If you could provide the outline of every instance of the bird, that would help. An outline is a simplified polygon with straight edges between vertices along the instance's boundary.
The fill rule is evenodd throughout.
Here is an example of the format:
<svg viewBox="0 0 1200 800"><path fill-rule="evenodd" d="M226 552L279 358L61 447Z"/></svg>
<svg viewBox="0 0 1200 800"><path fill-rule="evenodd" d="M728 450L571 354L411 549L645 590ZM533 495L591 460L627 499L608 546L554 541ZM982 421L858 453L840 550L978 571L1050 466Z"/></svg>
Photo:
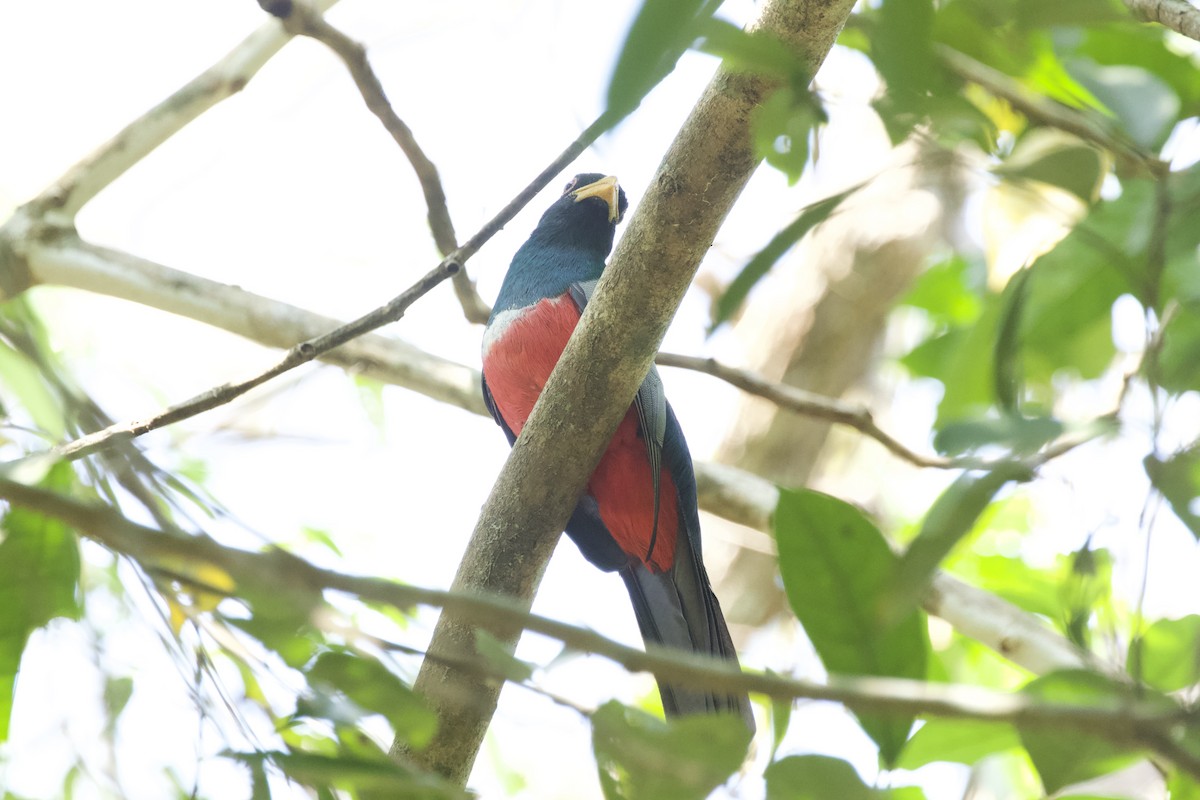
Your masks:
<svg viewBox="0 0 1200 800"><path fill-rule="evenodd" d="M693 464L680 424L666 399L661 378L652 366L590 479L564 530L586 559L601 570L618 573L626 586L644 642L714 656L738 663L737 654L702 560L697 489ZM486 406L512 445L517 439L599 280L613 246L616 228L628 209L627 197L614 176L586 172L572 178L513 258L484 331L482 346L482 387ZM668 717L705 713L739 715L752 733L754 721L748 696L682 687L658 680L663 709Z"/></svg>

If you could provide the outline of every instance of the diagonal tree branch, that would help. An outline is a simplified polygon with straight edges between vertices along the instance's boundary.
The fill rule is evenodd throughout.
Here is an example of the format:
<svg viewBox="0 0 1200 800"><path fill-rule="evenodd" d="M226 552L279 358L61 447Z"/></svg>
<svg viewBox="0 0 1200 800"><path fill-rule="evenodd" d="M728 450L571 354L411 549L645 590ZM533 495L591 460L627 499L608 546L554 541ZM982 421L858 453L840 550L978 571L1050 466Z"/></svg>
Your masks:
<svg viewBox="0 0 1200 800"><path fill-rule="evenodd" d="M420 183L427 207L428 222L438 250L446 258L459 247L437 168L421 148L411 130L398 116L387 97L381 82L371 66L363 46L327 22L319 9L302 2L281 3L259 0L260 6L281 20L286 31L291 34L307 36L324 44L343 61L369 110L377 117L408 159ZM455 274L452 279L457 297L468 321L481 324L487 321L491 310L478 294L465 269Z"/></svg>
<svg viewBox="0 0 1200 800"><path fill-rule="evenodd" d="M417 604L445 609L480 624L513 626L546 635L577 652L600 655L633 672L648 672L670 681L716 691L761 693L779 700L809 699L839 702L859 712L910 714L1014 723L1088 732L1121 744L1141 742L1200 778L1200 760L1178 745L1178 726L1196 724L1195 711L1154 702L1105 704L1045 703L1018 693L1008 693L974 687L889 678L832 675L824 684L770 673L749 673L718 659L653 647L647 651L621 644L590 631L531 613L515 599L411 586L319 568L283 550L252 552L224 546L207 537L160 531L131 522L114 509L76 500L0 477L0 498L55 518L111 550L136 560L149 574L160 574L217 595L225 592L197 578L218 567L241 592L251 586L280 597L320 599L325 591L332 590L401 608ZM498 677L485 661L475 659L457 665L493 680Z"/></svg>
<svg viewBox="0 0 1200 800"><path fill-rule="evenodd" d="M720 225L758 163L750 128L755 110L778 84L760 76L719 69L665 156L656 177L634 214L577 328L516 443L482 511L452 587L458 592L510 595L528 608L560 533L598 459L646 373L669 322ZM460 783L465 783L498 700L499 686L427 658L415 684L439 714L439 729L430 745L410 758ZM775 0L765 6L757 26L804 53L814 74L851 11L852 1ZM475 625L447 612L439 620L429 652L452 659L474 649ZM514 648L521 629L507 625L489 631L508 647Z"/></svg>

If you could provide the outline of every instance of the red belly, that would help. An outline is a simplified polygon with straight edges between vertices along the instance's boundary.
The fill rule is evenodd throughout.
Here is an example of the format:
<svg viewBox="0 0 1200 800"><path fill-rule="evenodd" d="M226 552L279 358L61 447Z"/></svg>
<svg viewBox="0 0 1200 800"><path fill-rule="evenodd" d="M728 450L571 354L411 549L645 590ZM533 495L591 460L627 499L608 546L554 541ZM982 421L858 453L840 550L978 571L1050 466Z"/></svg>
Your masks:
<svg viewBox="0 0 1200 800"><path fill-rule="evenodd" d="M636 410L631 405L590 479L587 491L597 502L603 522L623 550L658 571L672 566L679 518L674 484L667 469L661 469L658 532L651 552L654 511L653 480L648 455L640 433ZM518 436L580 317L574 302L567 295L541 301L507 326L485 352L483 371L490 391L509 428Z"/></svg>

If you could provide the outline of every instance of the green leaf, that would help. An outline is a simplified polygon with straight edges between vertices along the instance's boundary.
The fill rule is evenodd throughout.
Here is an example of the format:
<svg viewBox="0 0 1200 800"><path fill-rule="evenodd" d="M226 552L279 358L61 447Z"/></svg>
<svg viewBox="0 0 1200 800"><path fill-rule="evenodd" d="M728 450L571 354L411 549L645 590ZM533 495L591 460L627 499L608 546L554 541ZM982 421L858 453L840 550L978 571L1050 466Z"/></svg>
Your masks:
<svg viewBox="0 0 1200 800"><path fill-rule="evenodd" d="M940 452L946 454L960 454L972 452L987 446L1002 446L1016 454L1034 453L1063 434L1067 428L1061 421L1050 417L1030 417L1006 414L999 416L971 419L947 423L938 430L934 438L934 447Z"/></svg>
<svg viewBox="0 0 1200 800"><path fill-rule="evenodd" d="M1162 330L1162 345L1153 368L1153 376L1162 388L1175 393L1190 391L1200 391L1200 371L1197 367L1200 362L1200 303L1191 302L1178 305L1177 311Z"/></svg>
<svg viewBox="0 0 1200 800"><path fill-rule="evenodd" d="M968 473L962 475L944 491L928 512L918 534L895 565L887 588L880 598L879 613L886 621L897 620L914 611L938 566L956 544L972 530L980 516L998 491L1011 480L1025 481L1032 477L1028 467L1015 463L1002 465L977 477Z"/></svg>
<svg viewBox="0 0 1200 800"><path fill-rule="evenodd" d="M852 765L840 759L817 755L788 757L770 764L765 772L768 800L862 800L881 800L883 795L864 783Z"/></svg>
<svg viewBox="0 0 1200 800"><path fill-rule="evenodd" d="M794 89L805 91L811 81L809 68L797 49L790 46L766 31L748 31L719 18L701 19L697 26L702 36L694 45L697 50L722 58L725 68L751 71L784 79Z"/></svg>
<svg viewBox="0 0 1200 800"><path fill-rule="evenodd" d="M1164 461L1152 454L1143 459L1144 468L1156 490L1162 494L1178 517L1190 530L1195 537L1200 541L1200 445L1195 445L1177 453Z"/></svg>
<svg viewBox="0 0 1200 800"><path fill-rule="evenodd" d="M1043 781L1046 791L1052 794L1066 786L1116 771L1144 757L1140 752L1115 745L1101 738L1079 730L1065 736L1063 731L1025 724L1018 726L1021 739ZM1134 698L1131 688L1098 674L1082 670L1067 670L1040 677L1029 683L1022 692L1036 702L1087 705L1116 712L1128 706ZM1175 705L1164 698L1164 711Z"/></svg>
<svg viewBox="0 0 1200 800"><path fill-rule="evenodd" d="M52 440L57 441L66 438L65 423L65 412L59 400L48 386L44 377L35 365L23 354L13 349L6 343L0 342L0 381L32 419L35 426Z"/></svg>
<svg viewBox="0 0 1200 800"><path fill-rule="evenodd" d="M994 345L1001 308L999 295L989 295L984 298L983 310L978 319L970 327L953 329L929 339L916 347L901 359L901 363L914 374L938 379L944 386L943 396L938 406L937 426L941 427L949 420L972 416L992 405L995 385L993 365L994 361Z"/></svg>
<svg viewBox="0 0 1200 800"><path fill-rule="evenodd" d="M475 629L475 645L477 653L497 675L509 681L520 683L527 681L532 677L534 670L533 666L526 662L516 658L509 648L485 630Z"/></svg>
<svg viewBox="0 0 1200 800"><path fill-rule="evenodd" d="M1121 24L1086 30L1083 41L1074 49L1076 53L1104 66L1123 65L1138 67L1153 75L1171 88L1181 102L1180 116L1193 116L1200 110L1200 72L1191 58L1164 44L1163 32L1154 26Z"/></svg>
<svg viewBox="0 0 1200 800"><path fill-rule="evenodd" d="M466 791L435 775L415 772L383 756L377 759L298 752L267 751L251 753L226 752L227 756L247 764L253 770L255 765L268 761L286 775L301 784L316 788L325 787L352 788L360 790L385 790L392 793L387 796L401 800L467 800L470 796Z"/></svg>
<svg viewBox="0 0 1200 800"><path fill-rule="evenodd" d="M924 679L929 647L924 615L915 608L894 624L888 626L880 615L881 602L898 560L879 531L858 509L833 497L810 491L781 490L775 517L775 534L778 545L780 570L789 602L829 672ZM879 746L884 764L895 764L914 720L911 716L862 714L858 716L865 730Z"/></svg>
<svg viewBox="0 0 1200 800"><path fill-rule="evenodd" d="M742 720L735 715L690 716L665 722L655 717L613 701L605 704L592 715L593 743L602 789L607 800L700 800L707 797L740 767L751 738Z"/></svg>
<svg viewBox="0 0 1200 800"><path fill-rule="evenodd" d="M677 62L699 32L699 27L715 10L717 4L700 0L644 0L623 44L609 84L607 99L608 113L621 118L633 111L653 88L674 69Z"/></svg>
<svg viewBox="0 0 1200 800"><path fill-rule="evenodd" d="M322 652L307 672L310 682L316 686L325 685L338 691L359 707L382 715L388 719L398 737L417 749L423 748L432 738L437 726L437 718L422 699L381 663L374 659L349 653L350 652Z"/></svg>
<svg viewBox="0 0 1200 800"><path fill-rule="evenodd" d="M939 762L950 762L972 765L981 759L992 754L1021 747L1021 741L1015 729L1010 724L964 719L933 718L925 722L911 738L897 767L903 769L913 770L930 763Z"/></svg>
<svg viewBox="0 0 1200 800"><path fill-rule="evenodd" d="M816 129L827 120L826 113L815 96L805 87L783 86L772 94L756 111L753 123L753 134L756 154L789 177L789 184L793 185L798 181L809 162L809 145Z"/></svg>
<svg viewBox="0 0 1200 800"><path fill-rule="evenodd" d="M1029 269L1022 269L1012 276L1003 292L1000 316L998 320L993 362L995 395L998 407L1009 414L1019 414L1023 391L1023 379L1020 366L1020 347L1019 332L1020 320L1027 297L1027 289L1030 273Z"/></svg>
<svg viewBox="0 0 1200 800"><path fill-rule="evenodd" d="M56 617L78 619L81 612L79 587L80 559L77 539L72 530L58 520L21 507L12 507L0 522L3 537L0 541L0 743L7 739L13 699L21 657L30 634ZM61 493L67 493L75 483L74 472L69 464L59 463L52 468L42 483L42 488Z"/></svg>
<svg viewBox="0 0 1200 800"><path fill-rule="evenodd" d="M1182 618L1158 620L1139 637L1130 643L1127 660L1128 670L1131 675L1161 691L1172 692L1200 683L1200 615L1189 615Z"/></svg>
<svg viewBox="0 0 1200 800"><path fill-rule="evenodd" d="M1034 128L1019 139L1012 152L993 172L1002 178L1036 181L1065 189L1087 203L1095 202L1107 170L1107 162L1102 153L1071 134L1048 128Z"/></svg>
<svg viewBox="0 0 1200 800"><path fill-rule="evenodd" d="M973 273L980 273L978 283L982 283L982 267L978 267L956 253L945 260L932 265L924 270L913 283L901 304L924 310L935 325L957 327L969 325L978 319L982 310L982 303Z"/></svg>
<svg viewBox="0 0 1200 800"><path fill-rule="evenodd" d="M1071 74L1106 107L1134 141L1146 148L1156 150L1165 140L1176 120L1180 109L1180 99L1164 81L1150 72L1123 64L1102 66L1088 59L1076 58L1067 63Z"/></svg>
<svg viewBox="0 0 1200 800"><path fill-rule="evenodd" d="M107 676L105 683L103 694L106 716L105 729L109 737L115 732L117 721L132 695L134 686L132 678L126 676L120 677Z"/></svg>
<svg viewBox="0 0 1200 800"><path fill-rule="evenodd" d="M798 218L774 236L768 244L752 258L727 288L715 305L714 318L710 327L710 333L730 318L742 304L752 288L786 252L808 232L822 222L851 194L861 188L861 184L807 206Z"/></svg>

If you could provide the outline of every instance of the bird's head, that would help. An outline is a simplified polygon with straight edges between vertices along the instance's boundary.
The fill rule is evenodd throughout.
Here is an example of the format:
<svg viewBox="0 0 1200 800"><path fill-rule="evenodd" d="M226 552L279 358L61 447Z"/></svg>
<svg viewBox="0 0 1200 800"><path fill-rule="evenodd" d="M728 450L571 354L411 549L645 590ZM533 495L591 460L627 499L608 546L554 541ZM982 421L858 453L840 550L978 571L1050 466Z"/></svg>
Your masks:
<svg viewBox="0 0 1200 800"><path fill-rule="evenodd" d="M585 173L574 176L565 187L562 194L542 216L535 234L560 241L564 240L578 247L603 251L605 255L611 250L616 226L622 219L628 206L628 201L616 178L596 173Z"/></svg>

